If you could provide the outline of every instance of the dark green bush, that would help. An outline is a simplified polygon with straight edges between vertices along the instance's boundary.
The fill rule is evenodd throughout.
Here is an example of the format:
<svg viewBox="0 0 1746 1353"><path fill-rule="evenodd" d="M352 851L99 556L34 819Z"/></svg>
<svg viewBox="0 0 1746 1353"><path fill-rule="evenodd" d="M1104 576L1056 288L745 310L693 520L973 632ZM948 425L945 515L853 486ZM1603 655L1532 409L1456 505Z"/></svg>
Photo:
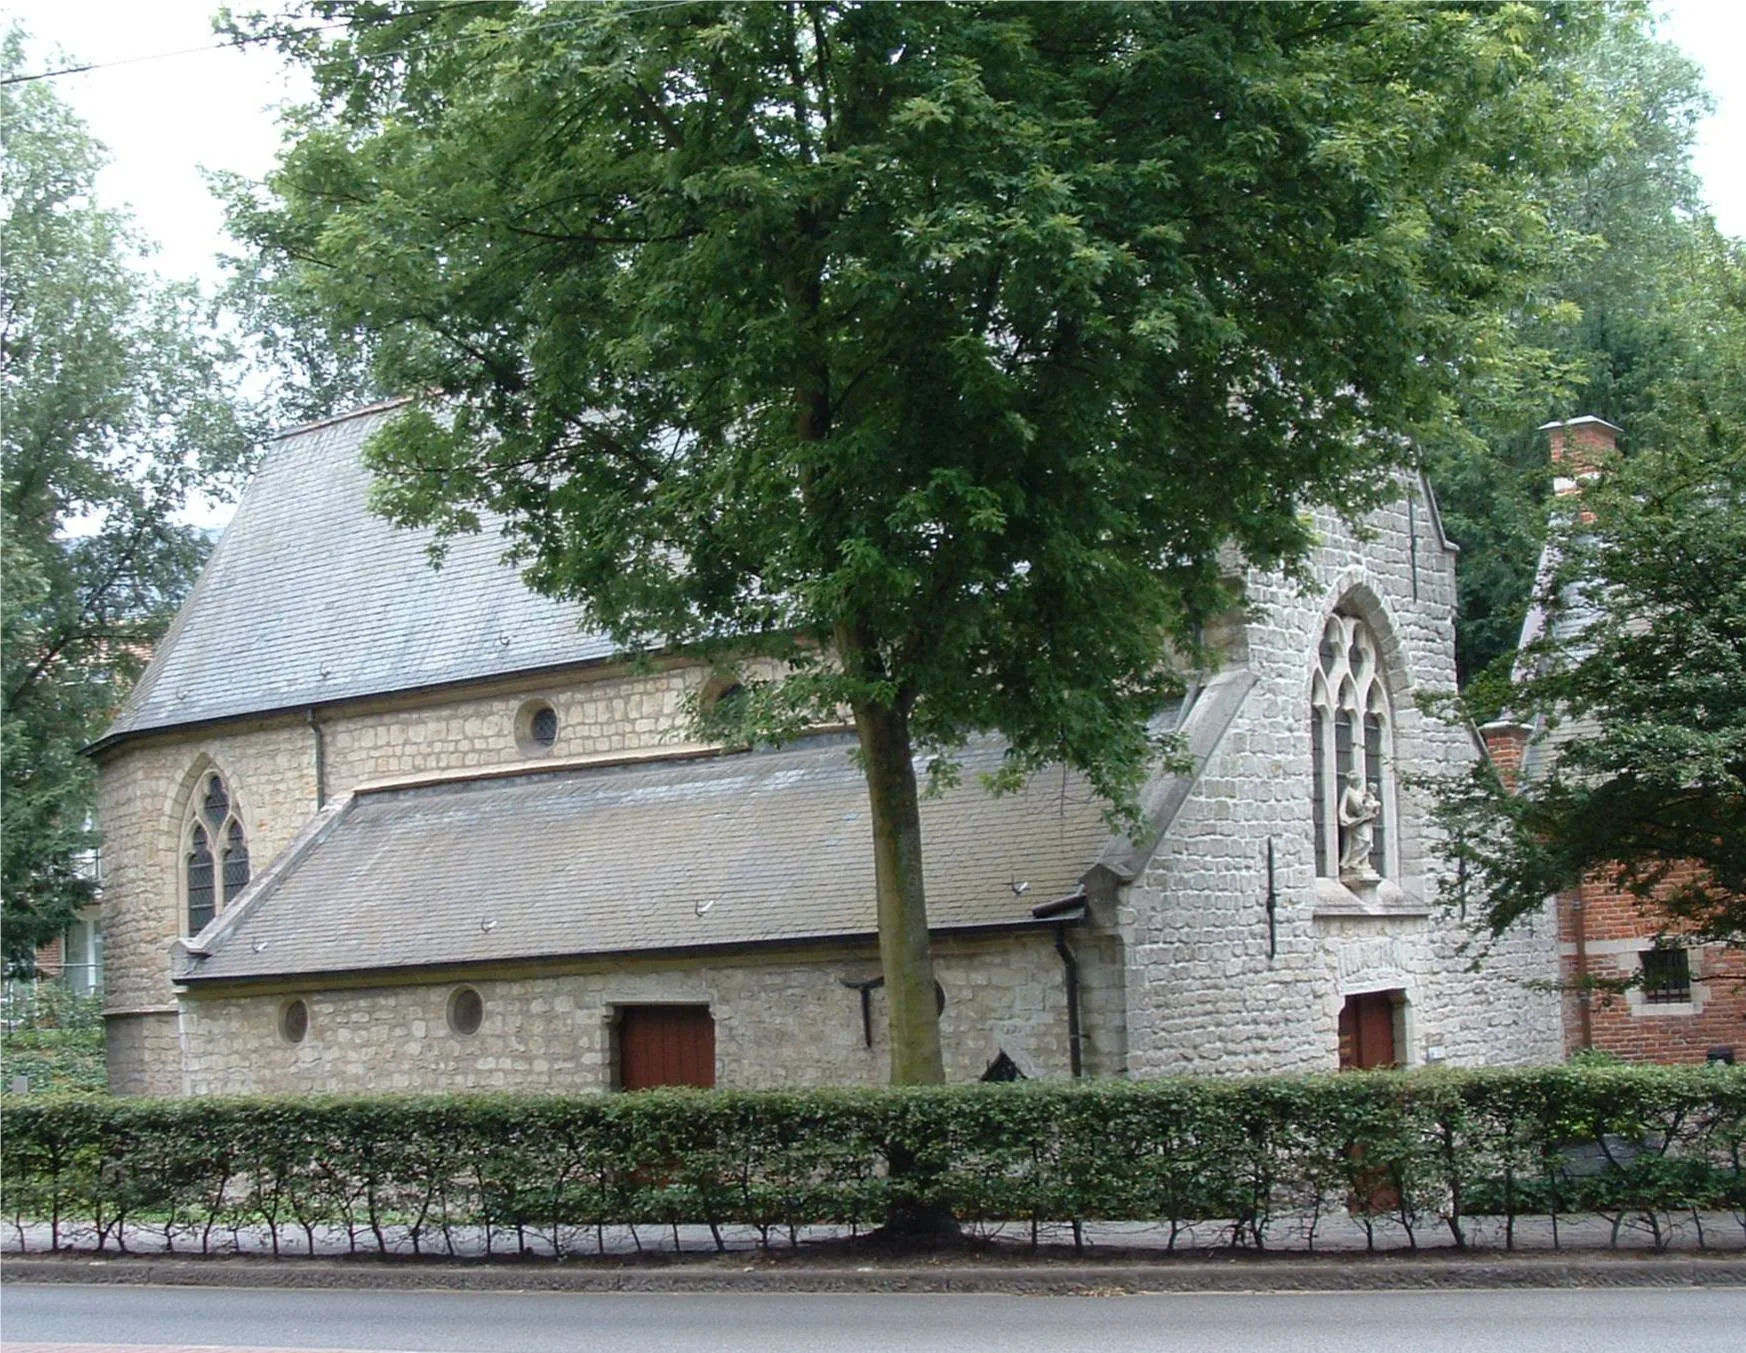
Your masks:
<svg viewBox="0 0 1746 1353"><path fill-rule="evenodd" d="M1474 1217L1502 1218L1507 1242L1518 1216L1587 1214L1642 1228L1660 1244L1674 1215L1732 1211L1746 1225L1746 1071L1725 1067L1565 1067L1532 1070L1430 1071L1313 1077L980 1085L921 1090L675 1091L583 1096L417 1096L148 1100L43 1096L9 1103L0 1143L0 1187L13 1224L47 1223L51 1246L66 1243L71 1222L100 1248L144 1234L178 1249L209 1249L234 1228L254 1228L309 1252L318 1235L343 1236L350 1249L454 1253L464 1228L469 1252L535 1247L562 1255L608 1226L751 1225L768 1239L819 1224L870 1228L900 1205L946 1206L965 1223L1139 1221L1167 1227L1172 1241L1189 1223L1219 1221L1233 1243L1264 1247L1287 1216L1301 1231L1338 1212L1399 1229L1411 1243L1432 1228L1466 1244Z"/></svg>

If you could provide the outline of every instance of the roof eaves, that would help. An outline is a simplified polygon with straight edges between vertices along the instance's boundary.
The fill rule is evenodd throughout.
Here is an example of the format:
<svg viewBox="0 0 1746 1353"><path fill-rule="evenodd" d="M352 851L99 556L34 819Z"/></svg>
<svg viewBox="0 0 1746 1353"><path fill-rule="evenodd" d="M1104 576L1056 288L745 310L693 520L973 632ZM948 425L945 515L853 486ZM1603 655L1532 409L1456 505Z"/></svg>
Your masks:
<svg viewBox="0 0 1746 1353"><path fill-rule="evenodd" d="M650 945L581 950L509 958L499 957L469 961L422 964L418 963L239 974L202 974L197 970L176 974L174 981L190 988L229 989L247 985L281 985L338 980L350 985L416 972L421 980L440 981L446 976L501 969L542 969L614 958L656 955L673 959L740 953L765 953L790 949L808 949L840 945L877 944L877 930L800 935L671 946ZM1029 913L1001 921L930 927L929 934L934 939L971 938L1050 928L1071 917L1050 915L1043 918Z"/></svg>
<svg viewBox="0 0 1746 1353"><path fill-rule="evenodd" d="M1459 556L1462 547L1448 536L1434 489L1425 473L1421 470L1416 472L1418 490L1426 505L1428 517L1435 532L1439 547L1448 554Z"/></svg>
<svg viewBox="0 0 1746 1353"><path fill-rule="evenodd" d="M471 687L527 680L549 674L577 673L623 661L621 654L498 671L412 686L397 686L368 689L314 702L300 701L295 703L214 716L183 722L164 723L113 730L81 749L81 755L96 758L131 740L164 734L198 732L245 722L282 719L305 714L308 710L333 711L358 702L451 693Z"/></svg>

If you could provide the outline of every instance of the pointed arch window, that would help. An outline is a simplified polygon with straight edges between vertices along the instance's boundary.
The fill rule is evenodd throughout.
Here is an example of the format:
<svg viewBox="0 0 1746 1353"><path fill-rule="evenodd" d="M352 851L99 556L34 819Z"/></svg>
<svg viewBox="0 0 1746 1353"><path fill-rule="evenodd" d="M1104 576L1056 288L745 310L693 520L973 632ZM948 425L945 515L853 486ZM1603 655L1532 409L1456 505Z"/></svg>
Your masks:
<svg viewBox="0 0 1746 1353"><path fill-rule="evenodd" d="M1384 678L1381 649L1371 628L1357 617L1337 611L1328 617L1320 641L1311 691L1312 797L1317 875L1362 883L1374 882L1389 873L1392 819L1391 715Z"/></svg>
<svg viewBox="0 0 1746 1353"><path fill-rule="evenodd" d="M250 879L250 863L244 826L238 816L228 789L219 773L209 772L201 781L186 834L184 865L187 934L196 935L230 902L243 891Z"/></svg>

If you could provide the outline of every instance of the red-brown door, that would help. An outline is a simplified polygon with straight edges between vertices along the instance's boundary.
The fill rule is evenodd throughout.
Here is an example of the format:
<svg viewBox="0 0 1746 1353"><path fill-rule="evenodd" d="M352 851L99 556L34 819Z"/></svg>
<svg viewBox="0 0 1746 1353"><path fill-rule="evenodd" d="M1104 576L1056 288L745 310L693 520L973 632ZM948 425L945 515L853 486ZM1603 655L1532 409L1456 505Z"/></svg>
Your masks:
<svg viewBox="0 0 1746 1353"><path fill-rule="evenodd" d="M1339 1064L1341 1070L1388 1068L1398 1064L1395 1046L1395 1003L1391 992L1376 992L1347 997L1339 1021Z"/></svg>
<svg viewBox="0 0 1746 1353"><path fill-rule="evenodd" d="M1398 1064L1395 1049L1395 1001L1392 992L1379 992L1348 996L1339 1018L1340 1070L1384 1069ZM1384 1170L1362 1167L1363 1149L1355 1144L1351 1149L1356 1187L1347 1199L1348 1209L1356 1213L1382 1214L1395 1210L1400 1204L1400 1193Z"/></svg>
<svg viewBox="0 0 1746 1353"><path fill-rule="evenodd" d="M714 1024L708 1006L635 1006L619 1008L618 1031L619 1088L627 1091L663 1086L691 1086L709 1088L715 1085L715 1051Z"/></svg>

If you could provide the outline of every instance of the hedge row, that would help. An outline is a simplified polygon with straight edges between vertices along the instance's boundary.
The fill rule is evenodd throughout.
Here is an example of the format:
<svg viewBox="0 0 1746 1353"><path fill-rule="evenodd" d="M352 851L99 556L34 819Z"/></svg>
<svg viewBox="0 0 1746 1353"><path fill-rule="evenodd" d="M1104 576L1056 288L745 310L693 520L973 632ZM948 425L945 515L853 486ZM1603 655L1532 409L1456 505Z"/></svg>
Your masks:
<svg viewBox="0 0 1746 1353"><path fill-rule="evenodd" d="M1190 1223L1222 1222L1230 1242L1264 1248L1286 1218L1299 1229L1348 1211L1366 1227L1390 1221L1414 1244L1424 1228L1445 1228L1457 1245L1468 1243L1472 1218L1500 1218L1509 1244L1517 1217L1592 1214L1643 1227L1661 1244L1675 1215L1729 1212L1746 1228L1746 1071L1729 1068L1557 1068L1523 1071L1377 1073L1321 1077L988 1085L925 1090L663 1091L611 1096L308 1097L145 1101L68 1097L11 1102L0 1141L0 1200L23 1245L32 1222L58 1248L76 1231L102 1248L144 1235L171 1247L208 1249L228 1232L250 1227L310 1251L338 1236L353 1250L441 1252L530 1246L563 1254L606 1226L705 1223L792 1237L801 1226L873 1227L902 1207L946 1205L964 1223L1143 1221L1167 1227L1172 1241Z"/></svg>

